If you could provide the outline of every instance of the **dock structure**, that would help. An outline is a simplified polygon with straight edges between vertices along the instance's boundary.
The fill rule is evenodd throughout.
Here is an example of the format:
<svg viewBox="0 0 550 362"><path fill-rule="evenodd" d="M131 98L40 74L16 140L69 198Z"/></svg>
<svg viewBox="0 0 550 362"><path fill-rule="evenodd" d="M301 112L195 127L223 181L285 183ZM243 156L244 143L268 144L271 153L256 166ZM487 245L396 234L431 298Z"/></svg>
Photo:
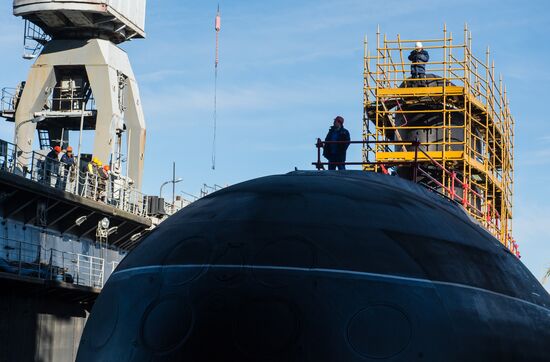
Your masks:
<svg viewBox="0 0 550 362"><path fill-rule="evenodd" d="M518 256L517 244L512 237L512 218L514 122L502 76L495 75L495 67L488 47L482 59L473 54L471 33L465 25L463 36L455 37L444 26L442 38L432 39L403 39L398 35L391 39L377 31L375 52L370 51L365 38L364 72L363 170L386 173L390 169L401 177L411 178L462 204L468 213ZM422 62L426 69L425 78L411 78L410 67L419 64L408 60L409 53L417 48L417 41L421 43L430 56L429 62Z"/></svg>

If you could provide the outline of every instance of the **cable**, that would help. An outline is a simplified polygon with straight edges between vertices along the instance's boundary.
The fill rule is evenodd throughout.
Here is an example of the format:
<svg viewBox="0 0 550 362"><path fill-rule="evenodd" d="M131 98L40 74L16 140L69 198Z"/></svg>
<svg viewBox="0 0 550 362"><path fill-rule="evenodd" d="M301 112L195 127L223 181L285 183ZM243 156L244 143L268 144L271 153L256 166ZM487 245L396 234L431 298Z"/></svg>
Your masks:
<svg viewBox="0 0 550 362"><path fill-rule="evenodd" d="M213 125L213 132L212 155L212 170L215 170L216 166L216 145L217 123L217 84L218 74L219 52L219 33L221 29L221 19L219 7L218 3L218 8L215 20L216 40L215 70L214 89L214 102Z"/></svg>
<svg viewBox="0 0 550 362"><path fill-rule="evenodd" d="M216 164L216 144L217 122L217 70L217 65L215 68L215 76L214 99L214 104L213 125L213 133L212 154L212 170L215 170Z"/></svg>

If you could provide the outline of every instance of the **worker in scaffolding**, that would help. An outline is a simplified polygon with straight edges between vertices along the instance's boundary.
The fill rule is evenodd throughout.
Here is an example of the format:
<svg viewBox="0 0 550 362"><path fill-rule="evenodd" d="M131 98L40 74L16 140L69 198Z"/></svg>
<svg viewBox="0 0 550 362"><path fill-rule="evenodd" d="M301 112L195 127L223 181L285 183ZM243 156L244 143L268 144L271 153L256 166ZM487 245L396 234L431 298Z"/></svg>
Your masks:
<svg viewBox="0 0 550 362"><path fill-rule="evenodd" d="M325 143L323 147L323 155L329 162L328 169L331 170L345 170L346 153L350 143L350 133L343 126L344 122L344 118L338 115L334 120L334 121L325 139Z"/></svg>
<svg viewBox="0 0 550 362"><path fill-rule="evenodd" d="M425 77L426 79L425 67L426 67L425 63L429 61L429 53L423 49L423 44L420 42L416 42L415 49L409 54L408 58L411 62L411 78L416 79L421 79L417 82L422 86L426 86Z"/></svg>

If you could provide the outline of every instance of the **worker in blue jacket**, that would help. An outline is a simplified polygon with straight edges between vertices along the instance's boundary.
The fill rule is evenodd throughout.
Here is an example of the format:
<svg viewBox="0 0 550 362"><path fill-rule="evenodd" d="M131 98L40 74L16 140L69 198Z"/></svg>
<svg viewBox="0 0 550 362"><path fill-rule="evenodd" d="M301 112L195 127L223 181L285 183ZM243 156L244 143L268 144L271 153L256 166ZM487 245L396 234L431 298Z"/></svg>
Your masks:
<svg viewBox="0 0 550 362"><path fill-rule="evenodd" d="M337 169L340 170L345 170L346 152L350 143L350 133L343 127L344 117L338 116L334 119L333 126L330 128L324 142L339 142L337 143L325 143L323 150L323 155L329 162L328 170L333 170Z"/></svg>
<svg viewBox="0 0 550 362"><path fill-rule="evenodd" d="M421 42L416 42L415 48L407 58L412 62L411 67L411 77L414 79L422 79L421 84L425 85L424 80L426 76L425 71L425 63L429 61L429 53L423 49L423 46Z"/></svg>

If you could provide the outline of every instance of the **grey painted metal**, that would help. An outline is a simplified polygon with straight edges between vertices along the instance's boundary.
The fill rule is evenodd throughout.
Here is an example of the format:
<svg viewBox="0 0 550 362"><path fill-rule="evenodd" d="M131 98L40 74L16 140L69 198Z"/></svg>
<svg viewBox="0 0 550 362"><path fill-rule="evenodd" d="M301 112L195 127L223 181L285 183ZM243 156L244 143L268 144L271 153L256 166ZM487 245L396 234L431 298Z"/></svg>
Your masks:
<svg viewBox="0 0 550 362"><path fill-rule="evenodd" d="M138 190L141 186L144 159L146 127L138 87L127 54L108 40L92 39L87 41L73 40L54 40L47 44L31 69L16 110L15 121L18 132L17 146L24 152L31 153L36 124L28 121L43 111L48 99L58 80L54 70L59 67L69 67L75 64L83 65L91 86L97 108L95 127L93 154L105 163L111 159L113 145L115 144L115 133L113 129L113 119L117 117L124 120L128 135L128 143L133 152L128 155L128 175ZM128 87L128 101L124 113L119 106L118 97L119 73L127 77Z"/></svg>
<svg viewBox="0 0 550 362"><path fill-rule="evenodd" d="M9 293L0 290L0 340L0 360L5 361L30 361L53 362L73 362L76 357L77 348L87 317L87 312L84 307L77 302L71 302L45 295L39 295L35 298L30 298L23 294L17 293L12 286Z"/></svg>
<svg viewBox="0 0 550 362"><path fill-rule="evenodd" d="M55 33L68 27L72 28L93 29L103 30L111 28L113 31L122 26L128 27L138 37L145 37L145 24L146 0L62 0L13 0L13 15L29 18L36 21L40 25L49 33Z"/></svg>

